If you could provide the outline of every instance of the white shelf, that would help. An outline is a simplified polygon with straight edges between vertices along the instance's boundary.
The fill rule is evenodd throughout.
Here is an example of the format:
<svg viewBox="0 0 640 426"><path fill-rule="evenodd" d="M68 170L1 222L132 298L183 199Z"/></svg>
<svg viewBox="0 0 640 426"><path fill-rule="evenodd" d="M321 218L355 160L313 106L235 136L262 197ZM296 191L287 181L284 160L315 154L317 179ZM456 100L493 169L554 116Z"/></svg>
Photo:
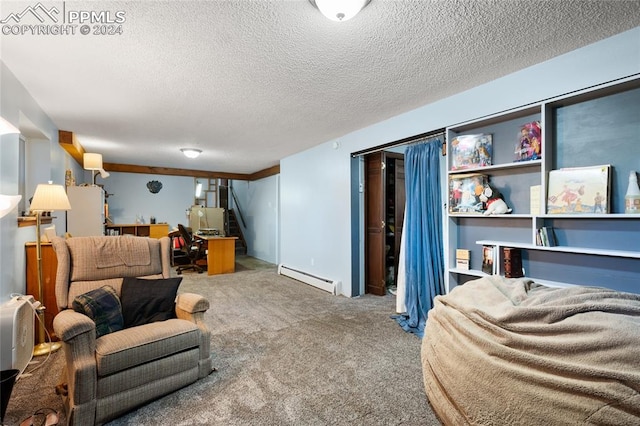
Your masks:
<svg viewBox="0 0 640 426"><path fill-rule="evenodd" d="M454 268L450 268L448 272L452 273L480 277L484 277L490 275L480 270L473 269L465 270L467 269Z"/></svg>
<svg viewBox="0 0 640 426"><path fill-rule="evenodd" d="M549 214L539 215L536 217L543 219L572 219L570 220L579 219L610 219L614 220L627 219L640 219L640 214L626 214L617 213L613 214Z"/></svg>
<svg viewBox="0 0 640 426"><path fill-rule="evenodd" d="M499 164L488 166L479 167L456 170L448 170L450 175L470 173L478 173L499 170L532 167L540 167L542 163L541 158L536 160L522 161L518 162Z"/></svg>
<svg viewBox="0 0 640 426"><path fill-rule="evenodd" d="M619 213L611 214L543 214L539 215L523 214L505 214L489 215L466 213L448 213L449 217L487 218L519 218L542 219L569 219L573 220L578 219L601 219L622 220L626 219L631 220L636 220L640 219L640 214L623 214Z"/></svg>
<svg viewBox="0 0 640 426"><path fill-rule="evenodd" d="M601 249L580 247L562 246L555 246L551 247L545 246L538 246L533 244L503 241L487 240L480 240L475 242L480 245L488 245L506 247L520 248L530 250L557 252L594 255L603 256L619 257L640 259L640 251L631 251L619 250Z"/></svg>
<svg viewBox="0 0 640 426"><path fill-rule="evenodd" d="M501 218L499 219L508 218L520 218L531 219L535 216L528 214L501 214L491 215L464 213L449 213L448 216L451 217L479 218L496 219Z"/></svg>

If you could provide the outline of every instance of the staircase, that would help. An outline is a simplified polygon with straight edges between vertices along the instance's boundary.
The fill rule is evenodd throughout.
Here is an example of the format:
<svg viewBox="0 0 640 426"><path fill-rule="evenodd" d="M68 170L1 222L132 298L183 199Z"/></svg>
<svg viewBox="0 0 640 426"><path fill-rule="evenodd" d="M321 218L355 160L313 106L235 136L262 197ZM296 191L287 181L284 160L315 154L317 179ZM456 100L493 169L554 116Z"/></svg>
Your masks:
<svg viewBox="0 0 640 426"><path fill-rule="evenodd" d="M247 255L247 244L238 221L234 210L230 209L228 212L228 236L237 237L237 239L235 242L235 248L236 254L240 254Z"/></svg>

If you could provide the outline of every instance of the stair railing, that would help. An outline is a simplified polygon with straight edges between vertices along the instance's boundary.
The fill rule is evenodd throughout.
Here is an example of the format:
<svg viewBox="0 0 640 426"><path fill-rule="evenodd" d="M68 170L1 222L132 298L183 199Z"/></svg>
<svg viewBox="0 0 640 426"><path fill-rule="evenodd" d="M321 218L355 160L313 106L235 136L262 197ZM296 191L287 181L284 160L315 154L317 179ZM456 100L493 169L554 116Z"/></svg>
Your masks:
<svg viewBox="0 0 640 426"><path fill-rule="evenodd" d="M234 202L234 206L235 206L243 226L246 230L246 223L239 203L232 185L230 187L231 194Z"/></svg>

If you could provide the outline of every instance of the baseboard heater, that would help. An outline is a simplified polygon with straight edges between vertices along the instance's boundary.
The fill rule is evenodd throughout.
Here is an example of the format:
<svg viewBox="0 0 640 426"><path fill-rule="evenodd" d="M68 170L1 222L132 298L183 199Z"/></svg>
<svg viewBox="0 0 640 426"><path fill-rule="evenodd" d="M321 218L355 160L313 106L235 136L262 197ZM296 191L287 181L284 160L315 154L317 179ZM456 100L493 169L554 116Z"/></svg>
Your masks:
<svg viewBox="0 0 640 426"><path fill-rule="evenodd" d="M339 293L340 289L340 281L335 281L317 276L301 271L293 269L282 264L278 265L278 274L286 276L310 285L326 291L335 295Z"/></svg>

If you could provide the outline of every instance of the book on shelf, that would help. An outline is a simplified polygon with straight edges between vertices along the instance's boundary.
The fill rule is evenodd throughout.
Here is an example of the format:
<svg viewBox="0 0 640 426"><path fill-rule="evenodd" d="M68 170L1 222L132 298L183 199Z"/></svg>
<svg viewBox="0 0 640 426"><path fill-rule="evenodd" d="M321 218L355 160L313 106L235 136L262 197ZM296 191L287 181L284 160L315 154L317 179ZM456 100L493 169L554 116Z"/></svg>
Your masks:
<svg viewBox="0 0 640 426"><path fill-rule="evenodd" d="M535 185L530 187L530 214L535 216L540 214L541 194L541 185Z"/></svg>
<svg viewBox="0 0 640 426"><path fill-rule="evenodd" d="M520 131L518 135L519 139L515 151L515 161L525 161L534 160L542 158L542 151L541 126L540 121L532 121L521 126Z"/></svg>
<svg viewBox="0 0 640 426"><path fill-rule="evenodd" d="M482 214L485 210L485 204L480 200L480 196L488 182L488 176L483 174L475 173L467 173L463 174L449 175L449 212L452 213Z"/></svg>
<svg viewBox="0 0 640 426"><path fill-rule="evenodd" d="M536 240L538 246L553 247L557 245L556 237L553 228L544 226L537 230L537 235Z"/></svg>
<svg viewBox="0 0 640 426"><path fill-rule="evenodd" d="M565 168L550 171L547 198L547 214L569 214L610 213L610 190L611 164L585 167Z"/></svg>
<svg viewBox="0 0 640 426"><path fill-rule="evenodd" d="M518 248L514 248L504 247L503 249L504 273L506 278L518 278L524 276L522 266L522 259L521 250Z"/></svg>
<svg viewBox="0 0 640 426"><path fill-rule="evenodd" d="M457 269L468 270L470 269L470 250L464 249L456 249L456 267Z"/></svg>
<svg viewBox="0 0 640 426"><path fill-rule="evenodd" d="M492 155L493 151L492 144L492 134L472 134L470 135L460 135L454 138L451 142L451 170L459 170L480 167L488 166L492 164Z"/></svg>
<svg viewBox="0 0 640 426"><path fill-rule="evenodd" d="M483 255L482 262L482 272L492 275L495 274L495 270L494 266L495 264L496 250L495 246L484 245L482 251Z"/></svg>

